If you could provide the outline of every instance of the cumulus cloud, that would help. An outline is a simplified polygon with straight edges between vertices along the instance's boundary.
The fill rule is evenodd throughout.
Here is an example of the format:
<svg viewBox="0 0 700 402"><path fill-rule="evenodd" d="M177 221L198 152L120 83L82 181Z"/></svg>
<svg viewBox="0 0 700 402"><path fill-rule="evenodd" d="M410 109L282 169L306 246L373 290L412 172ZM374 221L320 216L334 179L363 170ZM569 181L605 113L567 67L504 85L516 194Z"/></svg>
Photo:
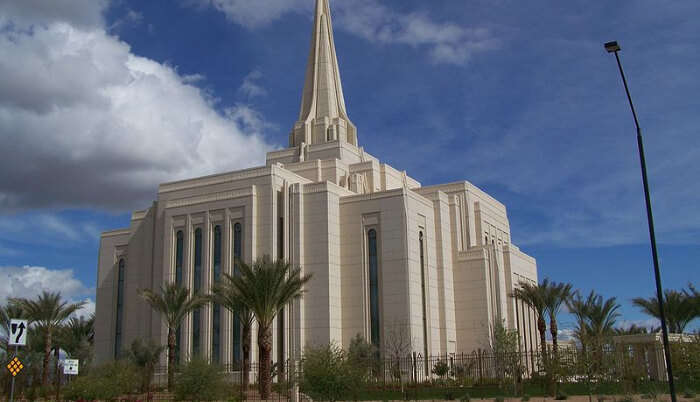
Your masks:
<svg viewBox="0 0 700 402"><path fill-rule="evenodd" d="M9 266L0 267L0 303L5 303L8 298L26 298L30 299L40 295L43 291L54 292L60 292L63 298L69 300L83 300L89 295L94 294L94 289L89 288L83 284L83 282L76 278L72 269L62 269L54 270L39 266L23 266L21 267Z"/></svg>
<svg viewBox="0 0 700 402"><path fill-rule="evenodd" d="M103 24L103 10L107 7L109 0L10 0L0 2L0 24L6 24L10 23L17 26L45 25L60 21L79 27L88 27L99 26Z"/></svg>
<svg viewBox="0 0 700 402"><path fill-rule="evenodd" d="M377 44L400 44L427 49L433 62L462 65L467 62L474 53L497 47L499 42L488 29L481 27L466 27L450 22L437 21L423 13L402 13L396 12L374 0L347 0L333 4L336 27ZM225 14L232 22L252 29L269 24L290 12L309 12L313 2L298 0L202 0L197 4L210 6Z"/></svg>
<svg viewBox="0 0 700 402"><path fill-rule="evenodd" d="M37 7L23 7L24 2L3 3L0 10L6 17L0 20L0 77L0 138L4 144L0 151L0 211L52 206L59 207L92 207L122 210L142 206L153 198L157 183L251 166L264 160L264 153L271 148L263 139L261 130L267 127L259 114L234 106L224 113L217 110L216 101L196 85L202 76L181 76L175 68L132 53L129 45L109 34L94 18L67 16L39 0L26 2ZM98 10L105 2L86 0L88 10ZM26 29L28 21L43 20L42 24ZM240 115L245 115L245 124L241 124ZM71 7L82 1L71 1Z"/></svg>

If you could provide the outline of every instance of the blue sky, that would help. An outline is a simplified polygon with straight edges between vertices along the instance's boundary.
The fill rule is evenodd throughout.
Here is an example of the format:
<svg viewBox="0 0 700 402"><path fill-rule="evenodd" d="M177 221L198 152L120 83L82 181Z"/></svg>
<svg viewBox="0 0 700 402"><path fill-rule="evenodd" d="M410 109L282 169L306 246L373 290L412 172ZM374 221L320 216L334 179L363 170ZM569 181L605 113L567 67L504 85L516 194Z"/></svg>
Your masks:
<svg viewBox="0 0 700 402"><path fill-rule="evenodd" d="M359 142L369 152L427 185L467 179L507 205L515 244L538 259L540 276L573 283L576 287L618 297L628 323L648 319L629 304L631 297L652 295L654 287L634 127L613 57L605 53L602 43L618 39L623 49L621 55L643 127L665 287L676 288L700 281L700 167L700 121L698 25L691 16L700 15L698 1L599 1L332 0L336 43L348 112L358 129ZM309 0L56 0L11 0L0 5L0 179L0 273L8 279L0 288L0 298L31 293L42 287L60 290L73 299L93 299L99 231L128 226L129 210L148 207L160 182L263 164L265 151L284 146L298 112L310 36L313 1Z"/></svg>

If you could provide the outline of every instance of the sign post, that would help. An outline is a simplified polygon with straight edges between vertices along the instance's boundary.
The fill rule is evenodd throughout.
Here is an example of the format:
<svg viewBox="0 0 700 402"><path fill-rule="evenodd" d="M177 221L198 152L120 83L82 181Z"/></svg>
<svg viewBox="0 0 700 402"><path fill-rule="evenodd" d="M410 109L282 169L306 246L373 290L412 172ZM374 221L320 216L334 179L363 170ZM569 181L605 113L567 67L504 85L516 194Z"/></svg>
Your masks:
<svg viewBox="0 0 700 402"><path fill-rule="evenodd" d="M28 326L28 321L20 319L10 319L10 330L8 342L8 346L15 346L15 352L13 358L7 366L12 376L10 397L9 402L13 402L15 382L16 375L23 369L23 365L17 356L19 346L25 346L26 342Z"/></svg>

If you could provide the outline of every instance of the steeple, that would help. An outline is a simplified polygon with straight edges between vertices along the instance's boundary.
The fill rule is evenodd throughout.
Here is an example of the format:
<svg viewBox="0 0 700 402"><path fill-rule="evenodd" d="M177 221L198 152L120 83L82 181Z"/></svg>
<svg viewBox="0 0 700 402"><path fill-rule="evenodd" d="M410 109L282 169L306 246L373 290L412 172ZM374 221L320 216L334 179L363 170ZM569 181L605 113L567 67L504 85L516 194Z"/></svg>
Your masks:
<svg viewBox="0 0 700 402"><path fill-rule="evenodd" d="M334 43L329 0L316 0L315 16L310 50L306 72L299 119L290 134L290 147L299 146L302 142L306 144L316 144L340 140L357 146L356 128L347 116Z"/></svg>

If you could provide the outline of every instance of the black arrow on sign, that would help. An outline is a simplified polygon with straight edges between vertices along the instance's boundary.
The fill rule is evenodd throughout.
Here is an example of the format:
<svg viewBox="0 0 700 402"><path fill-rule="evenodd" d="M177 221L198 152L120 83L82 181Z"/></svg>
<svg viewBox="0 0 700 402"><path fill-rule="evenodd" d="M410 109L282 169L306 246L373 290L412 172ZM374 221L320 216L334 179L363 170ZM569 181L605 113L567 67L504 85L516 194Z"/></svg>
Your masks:
<svg viewBox="0 0 700 402"><path fill-rule="evenodd" d="M21 322L19 325L19 332L16 337L15 343L19 343L19 341L22 335L25 328L24 322ZM13 332L17 331L16 324L13 327Z"/></svg>

